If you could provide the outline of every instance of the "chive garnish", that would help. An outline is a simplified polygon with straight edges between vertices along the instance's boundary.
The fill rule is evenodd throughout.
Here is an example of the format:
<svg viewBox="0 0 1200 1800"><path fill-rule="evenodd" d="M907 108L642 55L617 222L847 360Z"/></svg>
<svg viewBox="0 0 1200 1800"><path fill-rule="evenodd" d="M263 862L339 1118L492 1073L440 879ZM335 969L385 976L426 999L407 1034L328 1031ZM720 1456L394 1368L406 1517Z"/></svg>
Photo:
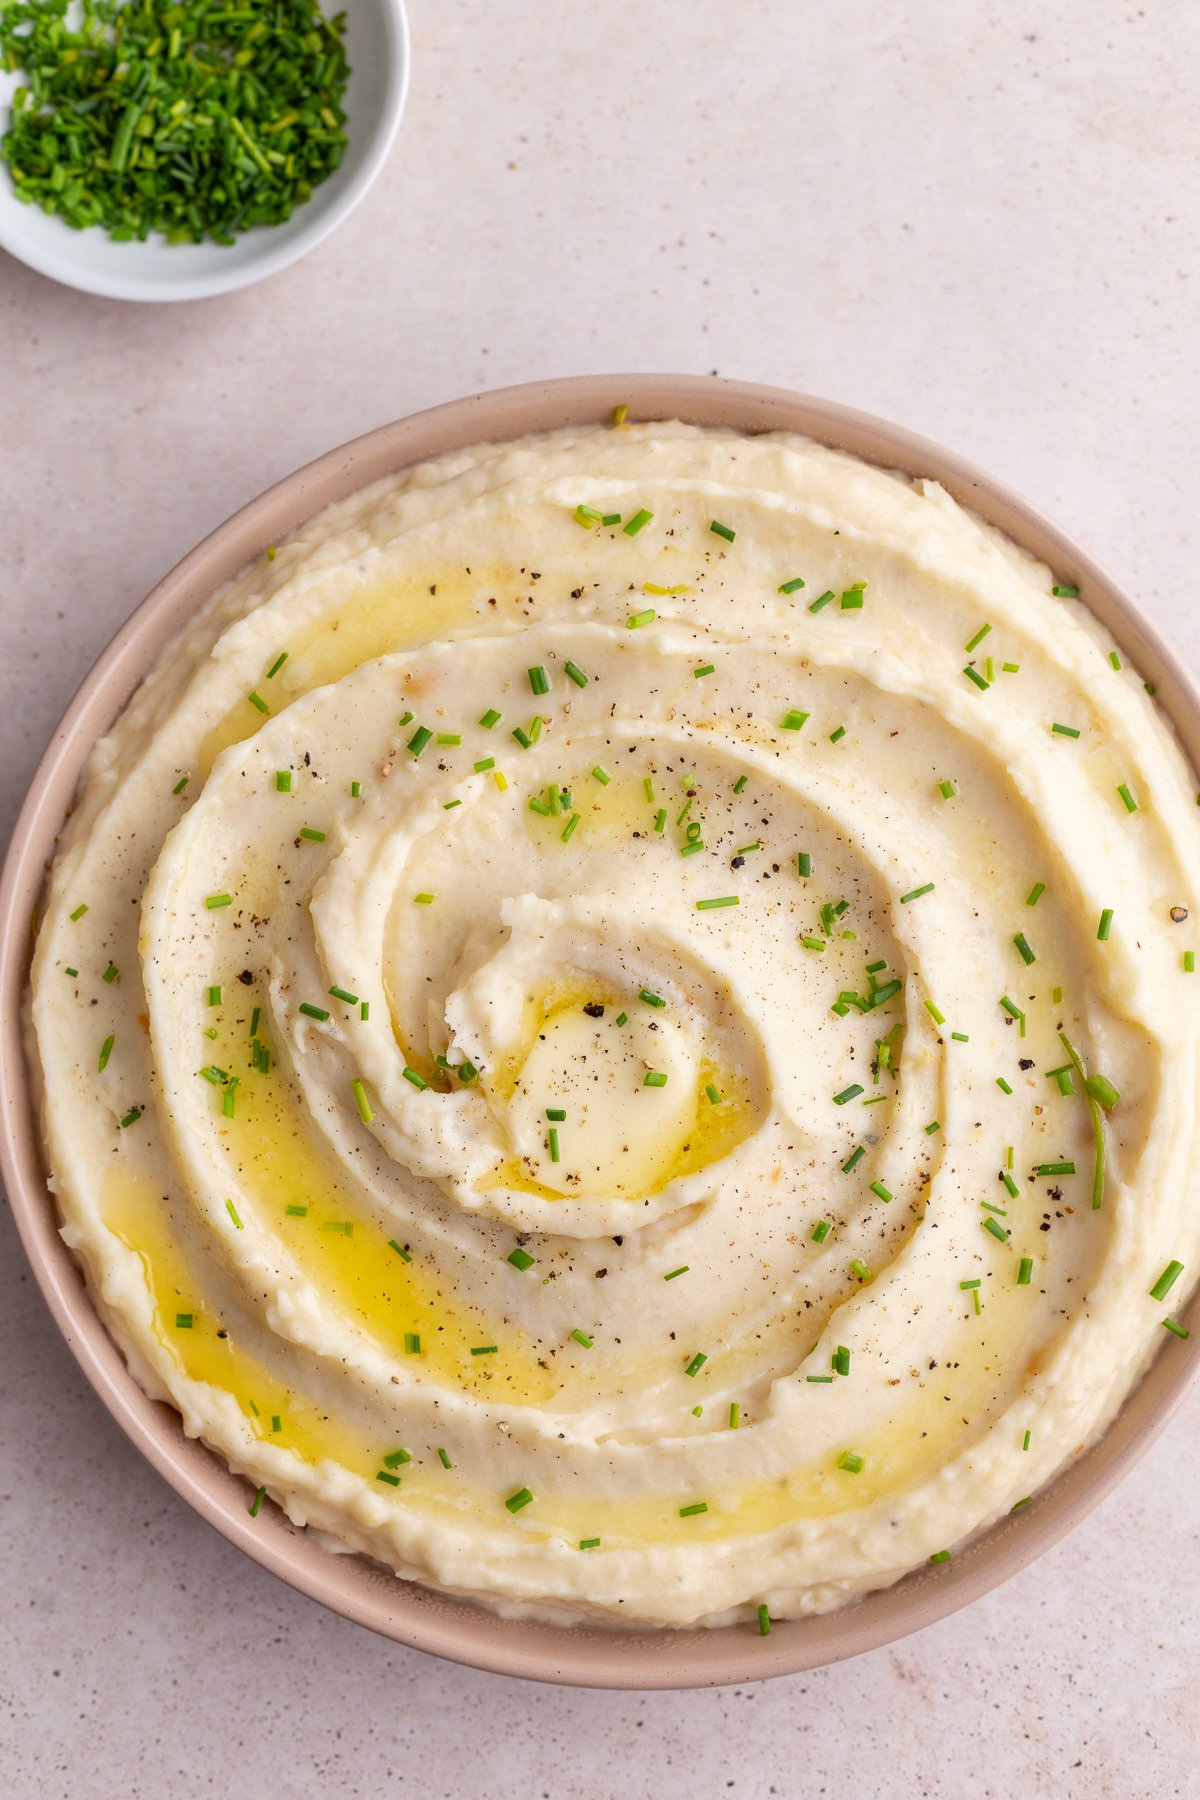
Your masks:
<svg viewBox="0 0 1200 1800"><path fill-rule="evenodd" d="M624 526L623 530L626 535L635 536L653 519L653 512L643 508L637 511Z"/></svg>
<svg viewBox="0 0 1200 1800"><path fill-rule="evenodd" d="M328 1021L330 1013L324 1009L307 1002L302 1002L297 1009L301 1014L323 1023Z"/></svg>
<svg viewBox="0 0 1200 1800"><path fill-rule="evenodd" d="M840 607L844 610L862 609L864 602L864 594L865 582L852 584L847 590L842 592L840 599Z"/></svg>
<svg viewBox="0 0 1200 1800"><path fill-rule="evenodd" d="M689 1271L689 1265L682 1265L665 1274L663 1278L666 1282L674 1279Z"/></svg>
<svg viewBox="0 0 1200 1800"><path fill-rule="evenodd" d="M576 1328L571 1331L569 1335L572 1339L583 1347L589 1349L594 1346L594 1338L580 1329Z"/></svg>
<svg viewBox="0 0 1200 1800"><path fill-rule="evenodd" d="M1109 661L1114 670L1121 670L1122 666L1120 656L1116 650L1109 651Z"/></svg>
<svg viewBox="0 0 1200 1800"><path fill-rule="evenodd" d="M435 895L427 891L423 891L414 895L414 903L421 905L430 905L434 903L435 899Z"/></svg>
<svg viewBox="0 0 1200 1800"><path fill-rule="evenodd" d="M282 793L290 793L292 789L292 772L288 770L278 770L275 775L275 783L276 791Z"/></svg>
<svg viewBox="0 0 1200 1800"><path fill-rule="evenodd" d="M351 1089L359 1115L364 1125L369 1125L373 1120L374 1114L364 1081L356 1078L351 1083Z"/></svg>
<svg viewBox="0 0 1200 1800"><path fill-rule="evenodd" d="M931 1554L929 1560L931 1564L936 1565L947 1563L952 1560L952 1553L948 1550L942 1550Z"/></svg>
<svg viewBox="0 0 1200 1800"><path fill-rule="evenodd" d="M580 1551L588 1551L600 1547L601 1543L601 1538L592 1538L590 1539L580 1540L578 1547Z"/></svg>
<svg viewBox="0 0 1200 1800"><path fill-rule="evenodd" d="M1053 585L1051 591L1054 596L1063 597L1078 597L1080 591L1078 585L1063 584Z"/></svg>
<svg viewBox="0 0 1200 1800"><path fill-rule="evenodd" d="M1056 722L1051 727L1051 733L1075 739L1079 738L1081 734L1079 729Z"/></svg>
<svg viewBox="0 0 1200 1800"><path fill-rule="evenodd" d="M142 1109L135 1105L120 1121L121 1128L127 1128L138 1120L142 1115Z"/></svg>
<svg viewBox="0 0 1200 1800"><path fill-rule="evenodd" d="M517 1246L509 1254L505 1260L521 1272L523 1272L535 1264L536 1259L521 1247Z"/></svg>
<svg viewBox="0 0 1200 1800"><path fill-rule="evenodd" d="M1116 791L1123 803L1127 812L1132 813L1138 810L1138 804L1126 783L1118 784Z"/></svg>
<svg viewBox="0 0 1200 1800"><path fill-rule="evenodd" d="M232 896L227 893L217 893L206 896L205 905L208 910L216 910L232 904Z"/></svg>
<svg viewBox="0 0 1200 1800"><path fill-rule="evenodd" d="M966 653L973 652L990 632L992 628L991 623L985 623L971 638L964 647Z"/></svg>
<svg viewBox="0 0 1200 1800"><path fill-rule="evenodd" d="M1107 907L1101 913L1096 936L1099 941L1108 941L1114 916L1113 909Z"/></svg>
<svg viewBox="0 0 1200 1800"><path fill-rule="evenodd" d="M889 1202L895 1197L880 1179L870 1184L870 1191L874 1193L880 1199L885 1202Z"/></svg>
<svg viewBox="0 0 1200 1800"><path fill-rule="evenodd" d="M996 1083L1006 1094L1011 1095L1013 1090L1010 1084L1002 1077L996 1077Z"/></svg>
<svg viewBox="0 0 1200 1800"><path fill-rule="evenodd" d="M244 1228L233 1201L227 1198L225 1203L227 1211L235 1227L240 1230Z"/></svg>
<svg viewBox="0 0 1200 1800"><path fill-rule="evenodd" d="M961 672L981 691L988 691L990 684L983 675L970 666L965 666Z"/></svg>
<svg viewBox="0 0 1200 1800"><path fill-rule="evenodd" d="M707 1513L709 1505L705 1502L697 1502L679 1509L679 1517L685 1518Z"/></svg>
<svg viewBox="0 0 1200 1800"><path fill-rule="evenodd" d="M748 778L744 773L735 783L733 787L734 794L739 794L743 791L747 784Z"/></svg>
<svg viewBox="0 0 1200 1800"><path fill-rule="evenodd" d="M534 1497L528 1487L523 1487L506 1499L504 1504L509 1512L514 1514L532 1502Z"/></svg>
<svg viewBox="0 0 1200 1800"><path fill-rule="evenodd" d="M600 765L595 765L591 771L592 778L602 785L607 786L611 782L612 776Z"/></svg>
<svg viewBox="0 0 1200 1800"><path fill-rule="evenodd" d="M827 590L809 604L808 610L812 614L816 614L837 597L833 590Z"/></svg>
<svg viewBox="0 0 1200 1800"><path fill-rule="evenodd" d="M402 1070L402 1076L419 1091L427 1091L428 1084L418 1071L406 1065Z"/></svg>
<svg viewBox="0 0 1200 1800"><path fill-rule="evenodd" d="M952 781L947 779L939 782L939 790L943 798L948 799L956 796L956 789Z"/></svg>
<svg viewBox="0 0 1200 1800"><path fill-rule="evenodd" d="M184 775L177 784L173 788L171 793L175 796L180 795L187 785L190 778L188 775Z"/></svg>
<svg viewBox="0 0 1200 1800"><path fill-rule="evenodd" d="M486 729L491 729L501 720L502 714L498 711L494 709L488 709L481 717L479 721L480 726Z"/></svg>
<svg viewBox="0 0 1200 1800"><path fill-rule="evenodd" d="M870 1269L861 1259L856 1258L851 1261L851 1270L858 1280L864 1283L870 1283L872 1276Z"/></svg>
<svg viewBox="0 0 1200 1800"><path fill-rule="evenodd" d="M415 758L420 756L424 750L433 739L434 733L429 727L419 726L407 743L407 747Z"/></svg>
<svg viewBox="0 0 1200 1800"><path fill-rule="evenodd" d="M653 608L647 608L628 616L626 623L628 628L632 629L641 627L653 622L657 615Z"/></svg>
<svg viewBox="0 0 1200 1800"><path fill-rule="evenodd" d="M989 1217L981 1222L984 1228L999 1241L1003 1243L1007 1242L1009 1234L1006 1228L993 1216Z"/></svg>
<svg viewBox="0 0 1200 1800"><path fill-rule="evenodd" d="M1171 1318L1167 1318L1162 1321L1162 1326L1181 1339L1187 1339L1190 1335L1190 1331Z"/></svg>
<svg viewBox="0 0 1200 1800"><path fill-rule="evenodd" d="M249 1509L249 1516L253 1517L257 1517L266 1494L266 1490L265 1486L260 1486L257 1490L254 1496Z"/></svg>
<svg viewBox="0 0 1200 1800"><path fill-rule="evenodd" d="M809 718L809 713L796 709L789 709L779 721L779 729L793 731L800 730Z"/></svg>
<svg viewBox="0 0 1200 1800"><path fill-rule="evenodd" d="M1149 1291L1149 1296L1160 1302L1165 1297L1182 1272L1184 1267L1183 1263L1177 1260L1173 1260L1168 1263L1155 1283Z"/></svg>
<svg viewBox="0 0 1200 1800"><path fill-rule="evenodd" d="M568 842L579 824L581 815L577 812L573 812L560 834L561 841Z"/></svg>
<svg viewBox="0 0 1200 1800"><path fill-rule="evenodd" d="M830 1221L822 1219L815 1223L811 1236L812 1240L818 1244L824 1242L833 1228Z"/></svg>
<svg viewBox="0 0 1200 1800"><path fill-rule="evenodd" d="M528 679L532 693L536 696L548 694L550 685L548 676L543 666L538 665L527 669Z"/></svg>
<svg viewBox="0 0 1200 1800"><path fill-rule="evenodd" d="M712 898L696 901L696 910L708 910L724 908L737 905L741 902L738 895L731 895Z"/></svg>
<svg viewBox="0 0 1200 1800"><path fill-rule="evenodd" d="M448 1470L453 1467L452 1463L447 1451L442 1447L437 1447L437 1455L443 1467Z"/></svg>
<svg viewBox="0 0 1200 1800"><path fill-rule="evenodd" d="M839 1106L844 1105L865 1091L861 1084L853 1083L833 1097L833 1103Z"/></svg>
<svg viewBox="0 0 1200 1800"><path fill-rule="evenodd" d="M736 532L714 519L710 523L709 531L731 543L735 540Z"/></svg>
<svg viewBox="0 0 1200 1800"><path fill-rule="evenodd" d="M911 891L900 897L900 904L906 904L934 890L935 886L934 882L929 882Z"/></svg>
<svg viewBox="0 0 1200 1800"><path fill-rule="evenodd" d="M559 1140L559 1134L556 1126L551 1126L548 1131L547 1138L547 1145L551 1163L558 1163L561 1159Z"/></svg>
<svg viewBox="0 0 1200 1800"><path fill-rule="evenodd" d="M1035 955L1023 933L1018 932L1012 939L1013 943L1026 965L1032 965L1036 960Z"/></svg>
<svg viewBox="0 0 1200 1800"><path fill-rule="evenodd" d="M847 1159L841 1166L842 1172L849 1173L865 1155L866 1151L864 1146L858 1145L851 1153Z"/></svg>
<svg viewBox="0 0 1200 1800"><path fill-rule="evenodd" d="M99 1055L98 1064L98 1072L103 1072L107 1065L115 1042L115 1035L111 1034L104 1039Z"/></svg>
<svg viewBox="0 0 1200 1800"><path fill-rule="evenodd" d="M665 1087L668 1077L666 1072L652 1070L648 1070L644 1077L643 1086L657 1088Z"/></svg>
<svg viewBox="0 0 1200 1800"><path fill-rule="evenodd" d="M1027 1428L1024 1434L1022 1446L1022 1450L1027 1452L1030 1447L1032 1434L1031 1429Z"/></svg>
<svg viewBox="0 0 1200 1800"><path fill-rule="evenodd" d="M1029 907L1035 906L1045 890L1046 884L1038 880L1032 887L1025 903Z"/></svg>
<svg viewBox="0 0 1200 1800"><path fill-rule="evenodd" d="M1033 1259L1028 1257L1023 1257L1020 1262L1017 1277L1017 1285L1030 1285L1033 1266Z"/></svg>
<svg viewBox="0 0 1200 1800"><path fill-rule="evenodd" d="M695 678L703 678L715 672L715 665L711 663L707 663L698 666L693 669L693 674Z"/></svg>
<svg viewBox="0 0 1200 1800"><path fill-rule="evenodd" d="M376 1472L376 1480L394 1487L400 1487L400 1477L392 1473L385 1469L382 1469Z"/></svg>
<svg viewBox="0 0 1200 1800"><path fill-rule="evenodd" d="M1039 1164L1034 1166L1033 1175L1040 1177L1074 1174L1076 1173L1076 1164L1072 1161L1060 1161Z"/></svg>
<svg viewBox="0 0 1200 1800"><path fill-rule="evenodd" d="M729 1409L728 1429L734 1430L740 1428L740 1403L731 1401Z"/></svg>
<svg viewBox="0 0 1200 1800"><path fill-rule="evenodd" d="M797 591L805 586L803 578L795 577L779 585L777 592L784 594L790 594Z"/></svg>
<svg viewBox="0 0 1200 1800"><path fill-rule="evenodd" d="M862 1471L866 1460L859 1454L848 1449L838 1460L837 1467L843 1471L856 1474Z"/></svg>
<svg viewBox="0 0 1200 1800"><path fill-rule="evenodd" d="M247 697L250 704L263 714L268 714L270 709L268 705L257 692L252 691Z"/></svg>
<svg viewBox="0 0 1200 1800"><path fill-rule="evenodd" d="M850 1349L843 1345L838 1345L831 1360L831 1365L837 1374L844 1377L848 1376L850 1371Z"/></svg>
<svg viewBox="0 0 1200 1800"><path fill-rule="evenodd" d="M667 1003L664 998L643 987L639 992L639 998L645 1003L655 1008L665 1008Z"/></svg>
<svg viewBox="0 0 1200 1800"><path fill-rule="evenodd" d="M685 1376L694 1377L708 1360L707 1354L697 1352L684 1369Z"/></svg>
<svg viewBox="0 0 1200 1800"><path fill-rule="evenodd" d="M844 726L839 725L833 732L829 734L829 742L837 744L846 734Z"/></svg>
<svg viewBox="0 0 1200 1800"><path fill-rule="evenodd" d="M313 828L305 827L300 828L299 836L303 839L317 843L322 843L326 841L326 834L322 831Z"/></svg>

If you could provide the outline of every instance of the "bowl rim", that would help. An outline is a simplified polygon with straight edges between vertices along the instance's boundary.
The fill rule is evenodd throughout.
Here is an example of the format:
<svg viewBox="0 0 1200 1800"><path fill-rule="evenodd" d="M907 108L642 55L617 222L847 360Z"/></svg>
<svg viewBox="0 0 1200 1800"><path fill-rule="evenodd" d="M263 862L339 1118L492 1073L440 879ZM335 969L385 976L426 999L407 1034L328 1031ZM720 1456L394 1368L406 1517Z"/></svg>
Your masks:
<svg viewBox="0 0 1200 1800"><path fill-rule="evenodd" d="M921 1568L835 1612L775 1623L767 1638L745 1626L648 1631L511 1619L396 1577L363 1557L333 1554L270 1505L249 1517L246 1482L183 1430L178 1413L142 1393L92 1306L74 1259L59 1235L42 1155L21 1027L35 907L85 759L169 639L219 583L320 509L383 476L446 452L559 427L604 421L621 402L639 419L677 419L749 432L794 430L885 467L932 479L1080 587L1087 604L1149 680L1194 766L1200 763L1200 687L1137 606L1085 552L1016 493L960 455L872 414L783 389L691 374L604 374L534 382L462 398L401 418L327 452L258 495L194 547L135 609L85 676L38 763L0 871L0 1179L34 1277L68 1349L107 1410L141 1455L196 1512L240 1549L300 1592L387 1638L478 1669L569 1686L647 1690L715 1686L799 1672L875 1649L945 1617L1021 1570L1081 1521L1132 1467L1178 1408L1197 1373L1195 1346L1169 1335L1106 1431L1027 1505L980 1533L949 1565ZM1184 1313L1200 1328L1200 1291Z"/></svg>
<svg viewBox="0 0 1200 1800"><path fill-rule="evenodd" d="M79 291L105 298L141 304L172 303L210 298L240 290L285 270L328 238L356 209L374 183L391 150L406 106L411 72L412 49L405 0L378 0L385 22L389 72L383 101L366 156L337 200L325 206L310 201L311 215L286 242L272 241L273 227L259 227L263 249L204 275L175 278L160 282L141 277L94 270L72 255L70 245L86 233L67 232L61 253L37 240L23 227L23 217L40 209L16 205L7 215L0 211L0 248L42 276Z"/></svg>

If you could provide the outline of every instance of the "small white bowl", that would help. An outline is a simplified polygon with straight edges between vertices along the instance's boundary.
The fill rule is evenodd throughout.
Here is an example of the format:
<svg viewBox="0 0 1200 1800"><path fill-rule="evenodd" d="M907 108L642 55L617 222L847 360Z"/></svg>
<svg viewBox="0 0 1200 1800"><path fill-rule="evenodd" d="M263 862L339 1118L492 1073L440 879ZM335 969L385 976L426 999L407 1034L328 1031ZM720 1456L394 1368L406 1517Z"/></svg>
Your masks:
<svg viewBox="0 0 1200 1800"><path fill-rule="evenodd" d="M404 108L410 70L410 40L403 0L324 0L323 10L346 12L345 42L350 74L343 103L348 116L348 145L338 168L284 224L241 232L233 244L169 244L159 236L140 241L115 241L97 227L78 232L38 207L17 201L7 170L0 166L0 247L52 280L113 299L144 302L194 300L236 290L285 269L329 235L363 198L387 158ZM0 77L0 128L7 129L11 94L23 79L19 73Z"/></svg>

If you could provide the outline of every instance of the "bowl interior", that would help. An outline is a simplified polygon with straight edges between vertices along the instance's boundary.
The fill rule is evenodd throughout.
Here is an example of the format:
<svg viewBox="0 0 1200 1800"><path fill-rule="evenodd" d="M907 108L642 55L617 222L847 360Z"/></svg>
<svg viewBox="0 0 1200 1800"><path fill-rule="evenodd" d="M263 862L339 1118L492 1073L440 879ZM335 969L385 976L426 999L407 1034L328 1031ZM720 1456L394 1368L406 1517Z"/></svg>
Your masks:
<svg viewBox="0 0 1200 1800"><path fill-rule="evenodd" d="M285 224L242 232L233 244L169 244L157 236L143 242L115 242L98 228L78 232L36 206L18 202L6 170L0 170L0 245L38 271L68 285L116 299L151 301L195 299L236 289L285 268L328 235L365 194L388 153L403 111L409 74L409 44L403 0L337 0L337 8L322 1L324 11L345 10L346 43L350 72L344 104L349 117L347 149L337 170ZM0 122L7 129L10 97L23 78L17 73L0 75Z"/></svg>
<svg viewBox="0 0 1200 1800"><path fill-rule="evenodd" d="M78 1269L59 1237L44 1170L21 1038L21 1008L28 972L31 922L45 872L86 756L169 638L218 583L322 507L410 463L478 442L604 418L621 401L639 418L670 417L752 431L789 428L877 463L933 478L1081 588L1093 611L1149 679L1194 764L1200 764L1200 691L1138 611L1081 549L1010 492L946 450L865 414L778 390L689 377L636 375L547 382L462 400L382 428L299 471L243 509L188 556L139 608L97 663L62 720L31 785L0 880L0 1171L36 1278L72 1352L103 1402L139 1450L196 1510L235 1544L304 1593L390 1638L476 1667L543 1680L603 1687L670 1688L738 1682L820 1666L889 1642L949 1614L1016 1572L1067 1532L1111 1489L1163 1427L1196 1372L1192 1345L1171 1337L1104 1437L1025 1507L979 1536L948 1565L921 1569L841 1611L776 1625L765 1639L746 1626L655 1633L511 1621L406 1582L360 1557L331 1555L270 1505L250 1519L247 1486L201 1445L184 1437L178 1415L141 1393L89 1303ZM1199 1297L1184 1315L1200 1338Z"/></svg>

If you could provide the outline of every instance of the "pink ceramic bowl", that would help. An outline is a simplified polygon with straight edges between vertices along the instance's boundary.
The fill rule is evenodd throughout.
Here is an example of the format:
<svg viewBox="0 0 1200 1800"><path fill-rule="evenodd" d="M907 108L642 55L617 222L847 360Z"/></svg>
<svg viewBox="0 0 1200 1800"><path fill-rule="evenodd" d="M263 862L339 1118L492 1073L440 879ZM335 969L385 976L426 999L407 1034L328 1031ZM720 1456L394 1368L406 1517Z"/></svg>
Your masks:
<svg viewBox="0 0 1200 1800"><path fill-rule="evenodd" d="M747 1627L643 1632L510 1621L403 1581L361 1557L329 1554L272 1508L250 1519L244 1483L200 1443L185 1439L177 1413L143 1394L93 1311L75 1263L59 1237L42 1155L20 1032L34 908L85 759L168 641L217 585L321 508L392 472L456 448L608 417L621 402L638 418L674 418L753 433L780 428L802 433L875 463L938 479L952 494L1075 583L1116 642L1157 685L1157 697L1194 764L1200 765L1200 689L1134 605L1072 541L1011 492L956 455L891 424L840 406L776 389L692 376L617 375L536 383L457 401L390 424L329 453L260 495L200 544L159 584L109 645L71 703L34 777L0 877L0 1171L26 1252L55 1321L97 1395L136 1447L196 1511L261 1565L337 1612L399 1642L480 1668L547 1681L596 1687L653 1689L738 1683L835 1662L902 1637L955 1611L1018 1571L1069 1531L1115 1486L1164 1426L1196 1374L1200 1302L1192 1301L1192 1340L1170 1339L1100 1443L1081 1456L1027 1507L982 1535L948 1565L917 1570L896 1585L831 1614L776 1625L766 1639Z"/></svg>

